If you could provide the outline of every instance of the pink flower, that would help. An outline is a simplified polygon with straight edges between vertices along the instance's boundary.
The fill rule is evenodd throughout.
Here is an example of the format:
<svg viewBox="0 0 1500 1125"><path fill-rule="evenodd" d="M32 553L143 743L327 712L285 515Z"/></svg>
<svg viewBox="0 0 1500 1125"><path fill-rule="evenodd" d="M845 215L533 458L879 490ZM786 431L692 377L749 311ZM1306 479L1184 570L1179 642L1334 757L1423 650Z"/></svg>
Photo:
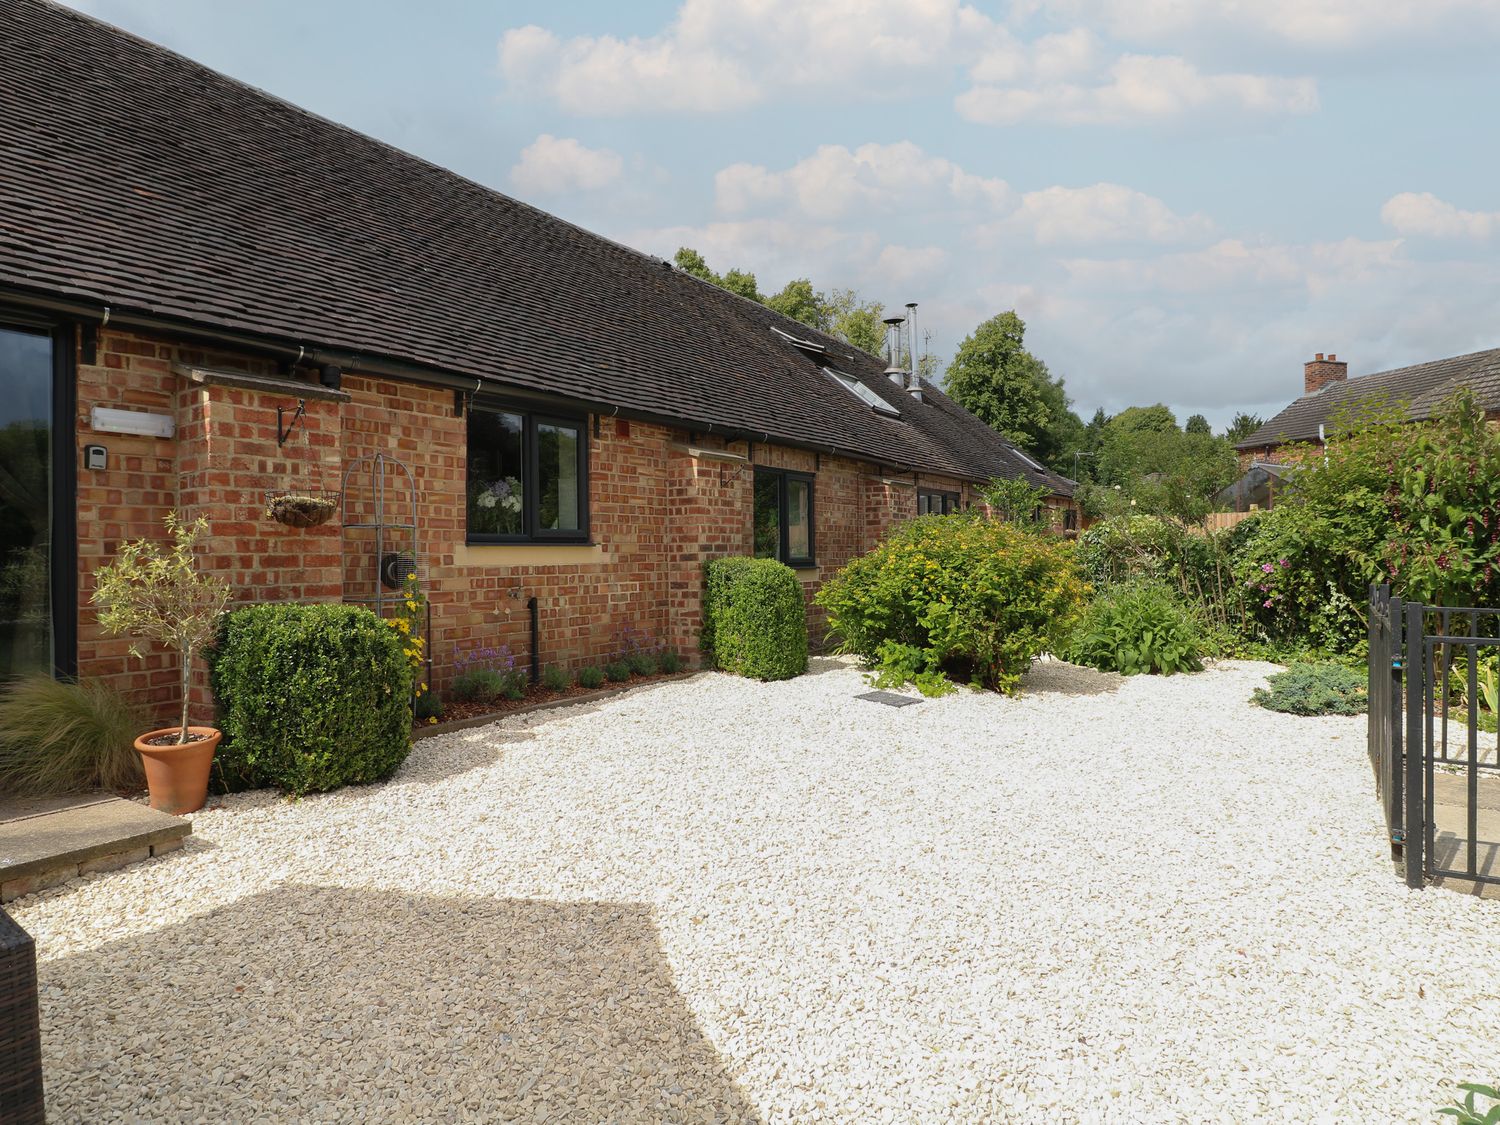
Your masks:
<svg viewBox="0 0 1500 1125"><path fill-rule="evenodd" d="M1271 573L1273 570L1273 566L1269 563L1264 563L1261 568L1263 572L1267 573Z"/></svg>
<svg viewBox="0 0 1500 1125"><path fill-rule="evenodd" d="M1268 608L1272 606L1272 599L1268 599L1263 602L1263 607Z"/></svg>
<svg viewBox="0 0 1500 1125"><path fill-rule="evenodd" d="M1289 568L1289 562L1287 558L1283 558L1279 560L1279 565L1283 568Z"/></svg>

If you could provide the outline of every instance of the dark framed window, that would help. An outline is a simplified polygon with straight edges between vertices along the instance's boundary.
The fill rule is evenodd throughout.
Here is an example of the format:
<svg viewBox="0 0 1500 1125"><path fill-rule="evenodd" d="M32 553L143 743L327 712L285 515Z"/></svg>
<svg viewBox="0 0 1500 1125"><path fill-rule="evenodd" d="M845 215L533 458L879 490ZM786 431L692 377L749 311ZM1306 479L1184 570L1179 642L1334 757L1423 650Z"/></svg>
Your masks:
<svg viewBox="0 0 1500 1125"><path fill-rule="evenodd" d="M754 482L754 552L756 557L773 558L794 567L809 567L815 565L814 520L814 477L809 474L781 470L756 468Z"/></svg>
<svg viewBox="0 0 1500 1125"><path fill-rule="evenodd" d="M960 510L960 497L958 493L932 490L919 490L917 498L918 506L918 515L939 514L951 514Z"/></svg>
<svg viewBox="0 0 1500 1125"><path fill-rule="evenodd" d="M0 409L0 584L0 682L38 671L65 678L76 673L77 578L76 513L76 370L77 326L69 322L36 319L23 312L0 309L0 380L7 392Z"/></svg>
<svg viewBox="0 0 1500 1125"><path fill-rule="evenodd" d="M537 541L586 542L588 537L588 453L586 419L516 410L501 405L476 404L467 411L468 448L467 455L466 514L468 543L500 543Z"/></svg>

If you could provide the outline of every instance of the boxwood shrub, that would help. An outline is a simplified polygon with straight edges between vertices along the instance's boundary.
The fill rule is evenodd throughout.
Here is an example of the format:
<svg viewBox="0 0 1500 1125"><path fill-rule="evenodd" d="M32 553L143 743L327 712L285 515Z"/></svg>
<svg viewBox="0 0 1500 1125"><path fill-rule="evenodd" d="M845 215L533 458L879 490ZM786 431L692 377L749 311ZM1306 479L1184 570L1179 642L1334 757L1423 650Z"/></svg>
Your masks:
<svg viewBox="0 0 1500 1125"><path fill-rule="evenodd" d="M1056 536L972 514L923 517L900 525L871 552L851 562L822 588L816 601L827 609L829 626L842 651L857 653L879 669L886 684L911 679L926 694L940 694L950 679L1011 693L1036 656L1059 645L1066 637L1087 588L1075 565L1072 544Z"/></svg>
<svg viewBox="0 0 1500 1125"><path fill-rule="evenodd" d="M802 585L792 569L774 560L736 556L712 560L705 564L705 587L701 646L713 668L765 681L788 679L806 672L808 657L808 634Z"/></svg>
<svg viewBox="0 0 1500 1125"><path fill-rule="evenodd" d="M218 751L216 773L230 790L270 786L295 794L326 791L345 784L374 782L390 776L410 752L412 672L396 632L365 608L331 604L270 604L246 607L227 614L210 661L211 681L219 706L223 741Z"/></svg>

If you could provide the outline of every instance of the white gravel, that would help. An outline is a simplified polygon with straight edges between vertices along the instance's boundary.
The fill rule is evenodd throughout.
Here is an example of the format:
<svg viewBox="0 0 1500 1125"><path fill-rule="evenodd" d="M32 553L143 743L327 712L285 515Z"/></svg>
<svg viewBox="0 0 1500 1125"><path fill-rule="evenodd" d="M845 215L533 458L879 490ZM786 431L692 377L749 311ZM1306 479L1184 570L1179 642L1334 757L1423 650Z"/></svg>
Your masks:
<svg viewBox="0 0 1500 1125"><path fill-rule="evenodd" d="M1494 1080L1500 1065L1500 905L1441 890L1408 892L1391 872L1359 719L1301 719L1252 708L1245 700L1273 666L1230 663L1198 675L1118 681L1064 665L1043 665L1020 700L965 693L896 710L851 698L865 687L853 666L823 659L800 680L768 686L710 674L423 742L393 783L294 802L252 793L200 814L182 852L17 901L15 914L40 943L48 1100L51 1121L815 1121L1430 1122L1459 1080Z"/></svg>

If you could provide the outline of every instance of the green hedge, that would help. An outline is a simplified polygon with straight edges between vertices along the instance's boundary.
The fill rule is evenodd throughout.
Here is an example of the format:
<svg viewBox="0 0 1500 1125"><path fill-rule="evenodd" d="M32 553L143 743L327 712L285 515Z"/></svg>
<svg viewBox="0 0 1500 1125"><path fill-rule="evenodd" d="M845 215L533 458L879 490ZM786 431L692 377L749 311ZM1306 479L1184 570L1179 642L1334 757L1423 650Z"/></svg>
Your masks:
<svg viewBox="0 0 1500 1125"><path fill-rule="evenodd" d="M792 678L807 671L808 638L803 589L794 571L778 561L745 557L727 557L705 563L705 589L701 646L713 668L766 681Z"/></svg>
<svg viewBox="0 0 1500 1125"><path fill-rule="evenodd" d="M212 686L219 703L222 739L216 772L230 790L270 786L295 794L325 791L345 784L378 781L393 774L410 750L412 673L396 632L369 611L355 606L282 604L249 606L227 615L210 662Z"/></svg>

